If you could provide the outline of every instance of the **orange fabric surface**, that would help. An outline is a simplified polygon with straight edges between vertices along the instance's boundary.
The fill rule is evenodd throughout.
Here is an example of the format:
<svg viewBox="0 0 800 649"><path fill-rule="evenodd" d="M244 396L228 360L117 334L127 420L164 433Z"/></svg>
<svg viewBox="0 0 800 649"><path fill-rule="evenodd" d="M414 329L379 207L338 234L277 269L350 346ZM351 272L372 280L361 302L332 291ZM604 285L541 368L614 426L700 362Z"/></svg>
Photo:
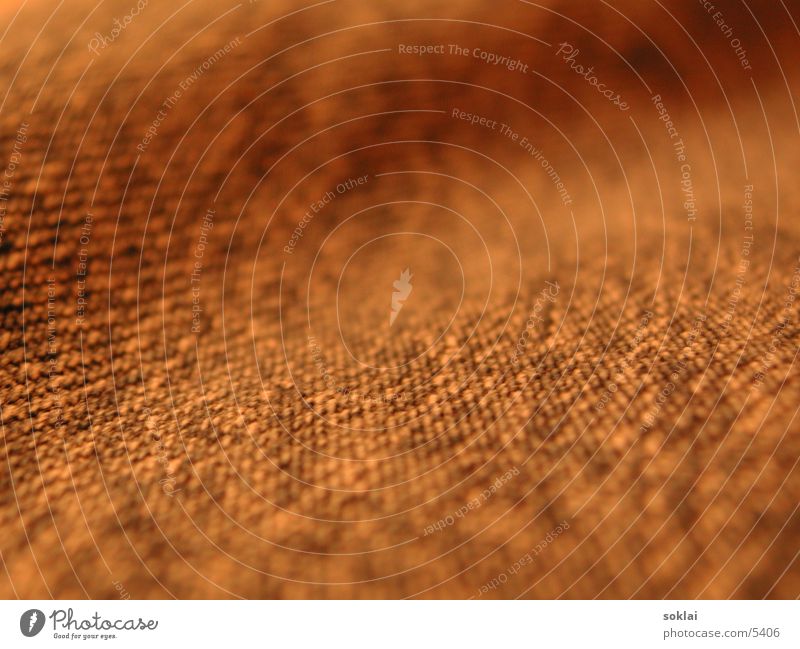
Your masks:
<svg viewBox="0 0 800 649"><path fill-rule="evenodd" d="M0 596L25 598L404 597L460 598L797 597L800 593L800 494L797 369L800 232L798 225L797 8L787 3L683 3L667 8L655 2L290 2L92 3L76 0L62 5L42 2L2 8L2 240L2 318L0 490Z"/></svg>

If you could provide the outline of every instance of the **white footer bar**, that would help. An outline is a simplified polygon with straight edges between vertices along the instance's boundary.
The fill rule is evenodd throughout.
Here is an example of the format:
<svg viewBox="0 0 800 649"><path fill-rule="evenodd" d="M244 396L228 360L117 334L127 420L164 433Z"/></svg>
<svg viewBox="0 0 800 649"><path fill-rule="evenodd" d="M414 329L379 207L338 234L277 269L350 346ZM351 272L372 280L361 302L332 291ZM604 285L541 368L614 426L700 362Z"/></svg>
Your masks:
<svg viewBox="0 0 800 649"><path fill-rule="evenodd" d="M0 601L0 647L94 646L147 648L192 646L186 642L199 642L199 646L254 647L331 647L376 649L442 647L531 647L546 646L683 647L800 647L800 604L796 601L327 601L114 601Z"/></svg>

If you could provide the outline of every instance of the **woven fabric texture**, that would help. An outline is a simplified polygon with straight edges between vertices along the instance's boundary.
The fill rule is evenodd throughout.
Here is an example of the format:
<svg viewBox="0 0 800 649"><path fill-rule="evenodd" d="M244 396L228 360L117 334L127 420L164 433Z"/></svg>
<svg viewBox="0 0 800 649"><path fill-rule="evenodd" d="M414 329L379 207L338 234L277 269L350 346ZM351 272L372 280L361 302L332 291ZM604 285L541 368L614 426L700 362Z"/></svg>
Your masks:
<svg viewBox="0 0 800 649"><path fill-rule="evenodd" d="M699 3L601 2L291 2L94 3L76 0L61 5L39 1L0 8L2 102L0 106L2 359L0 363L0 596L32 598L392 598L797 597L800 593L798 305L800 234L798 223L797 8L789 3L718 3L723 25Z"/></svg>

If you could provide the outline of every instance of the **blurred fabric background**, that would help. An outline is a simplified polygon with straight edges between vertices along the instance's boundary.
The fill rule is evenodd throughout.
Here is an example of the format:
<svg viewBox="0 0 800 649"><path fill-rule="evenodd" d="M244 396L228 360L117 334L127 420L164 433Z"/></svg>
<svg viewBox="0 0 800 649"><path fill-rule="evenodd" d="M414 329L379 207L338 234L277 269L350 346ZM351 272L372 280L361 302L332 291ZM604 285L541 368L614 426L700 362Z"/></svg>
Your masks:
<svg viewBox="0 0 800 649"><path fill-rule="evenodd" d="M0 10L2 347L0 497L0 596L29 598L134 598L797 597L800 593L798 306L800 231L798 224L797 5L783 2L522 1L250 2L43 2L5 3Z"/></svg>

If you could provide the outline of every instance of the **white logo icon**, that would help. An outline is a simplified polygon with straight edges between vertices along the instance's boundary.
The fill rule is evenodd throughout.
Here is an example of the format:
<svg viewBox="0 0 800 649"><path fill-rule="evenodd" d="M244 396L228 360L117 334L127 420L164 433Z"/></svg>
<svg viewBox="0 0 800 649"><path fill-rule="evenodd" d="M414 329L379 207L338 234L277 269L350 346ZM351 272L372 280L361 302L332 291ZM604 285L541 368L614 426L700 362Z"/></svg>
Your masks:
<svg viewBox="0 0 800 649"><path fill-rule="evenodd" d="M399 279L393 282L394 291L392 294L392 305L390 317L390 326L392 326L399 313L402 308L405 301L409 296L413 288L410 281L413 276L407 267L401 274Z"/></svg>

